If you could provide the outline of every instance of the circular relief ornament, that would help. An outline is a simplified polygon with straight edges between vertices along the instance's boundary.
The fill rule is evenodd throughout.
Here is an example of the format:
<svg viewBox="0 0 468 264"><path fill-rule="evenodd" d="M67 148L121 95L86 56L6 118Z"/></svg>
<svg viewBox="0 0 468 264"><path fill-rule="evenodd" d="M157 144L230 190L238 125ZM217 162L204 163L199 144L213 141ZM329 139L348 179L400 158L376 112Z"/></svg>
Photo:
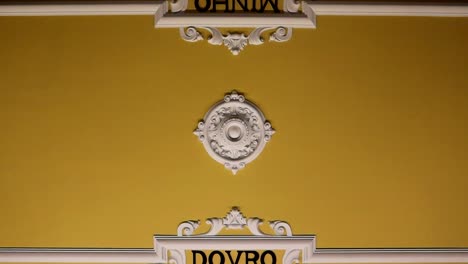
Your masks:
<svg viewBox="0 0 468 264"><path fill-rule="evenodd" d="M268 121L267 123L264 116L259 108L252 103L246 100L244 96L235 91L225 96L223 101L217 103L206 113L204 120L199 123L194 133L200 139L209 155L214 159L236 174L238 170L244 168L247 164L255 159L262 151L265 145L270 139L275 132Z"/></svg>

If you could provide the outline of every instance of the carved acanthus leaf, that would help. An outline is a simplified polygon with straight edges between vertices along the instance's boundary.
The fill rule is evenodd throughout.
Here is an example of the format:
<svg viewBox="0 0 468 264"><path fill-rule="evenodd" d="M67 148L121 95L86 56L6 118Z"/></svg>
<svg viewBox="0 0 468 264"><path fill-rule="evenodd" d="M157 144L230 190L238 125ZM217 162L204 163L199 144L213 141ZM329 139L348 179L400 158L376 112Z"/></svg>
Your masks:
<svg viewBox="0 0 468 264"><path fill-rule="evenodd" d="M224 37L220 31L216 28L212 27L202 27L207 30L211 33L211 37L208 39L208 43L212 45L221 45L223 42Z"/></svg>
<svg viewBox="0 0 468 264"><path fill-rule="evenodd" d="M264 43L264 41L262 37L260 36L266 31L272 29L271 27L260 27L255 29L250 33L249 38L249 44L254 45L260 45Z"/></svg>

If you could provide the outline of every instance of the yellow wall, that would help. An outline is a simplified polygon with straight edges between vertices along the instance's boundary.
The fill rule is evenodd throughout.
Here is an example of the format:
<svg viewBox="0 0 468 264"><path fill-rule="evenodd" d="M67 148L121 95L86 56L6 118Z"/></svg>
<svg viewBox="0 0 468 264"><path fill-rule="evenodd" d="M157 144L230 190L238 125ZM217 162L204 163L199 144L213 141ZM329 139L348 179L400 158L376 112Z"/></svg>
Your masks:
<svg viewBox="0 0 468 264"><path fill-rule="evenodd" d="M1 17L0 26L0 246L127 247L152 247L152 233L175 234L178 223L184 220L224 215L232 205L240 206L245 215L289 221L295 233L317 233L319 247L418 247L468 246L468 20L453 18L418 18L320 17L318 30L295 30L291 42L249 46L236 58L226 48L182 41L174 29L153 29L151 17L53 17L15 18ZM277 131L261 156L235 177L207 155L192 131L211 105L232 89L237 89L260 106Z"/></svg>

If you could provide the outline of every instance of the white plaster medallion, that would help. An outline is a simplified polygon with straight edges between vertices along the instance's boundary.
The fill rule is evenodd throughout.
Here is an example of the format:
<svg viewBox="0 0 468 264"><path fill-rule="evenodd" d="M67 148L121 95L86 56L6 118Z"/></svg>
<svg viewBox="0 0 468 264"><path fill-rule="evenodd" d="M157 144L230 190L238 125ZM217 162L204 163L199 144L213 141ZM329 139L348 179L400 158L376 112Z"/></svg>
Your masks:
<svg viewBox="0 0 468 264"><path fill-rule="evenodd" d="M238 170L244 168L247 164L255 159L262 151L265 145L270 139L275 132L259 108L252 103L246 100L244 96L235 91L225 96L223 100L214 105L205 115L204 120L200 121L194 133L200 139L209 155L214 159L236 174Z"/></svg>

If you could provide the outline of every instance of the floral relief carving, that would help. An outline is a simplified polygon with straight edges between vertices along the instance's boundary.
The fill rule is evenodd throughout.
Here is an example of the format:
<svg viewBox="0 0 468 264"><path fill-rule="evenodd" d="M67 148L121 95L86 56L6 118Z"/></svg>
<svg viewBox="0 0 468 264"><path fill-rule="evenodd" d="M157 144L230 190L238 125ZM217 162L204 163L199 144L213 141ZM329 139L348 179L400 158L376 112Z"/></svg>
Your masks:
<svg viewBox="0 0 468 264"><path fill-rule="evenodd" d="M254 105L246 100L244 96L234 91L230 94L225 96L224 100L213 107L205 116L204 120L199 122L194 134L198 136L210 156L235 174L240 169L244 168L247 164L255 159L262 151L265 145L271 138L275 131L273 129L270 123L266 121L261 111Z"/></svg>

